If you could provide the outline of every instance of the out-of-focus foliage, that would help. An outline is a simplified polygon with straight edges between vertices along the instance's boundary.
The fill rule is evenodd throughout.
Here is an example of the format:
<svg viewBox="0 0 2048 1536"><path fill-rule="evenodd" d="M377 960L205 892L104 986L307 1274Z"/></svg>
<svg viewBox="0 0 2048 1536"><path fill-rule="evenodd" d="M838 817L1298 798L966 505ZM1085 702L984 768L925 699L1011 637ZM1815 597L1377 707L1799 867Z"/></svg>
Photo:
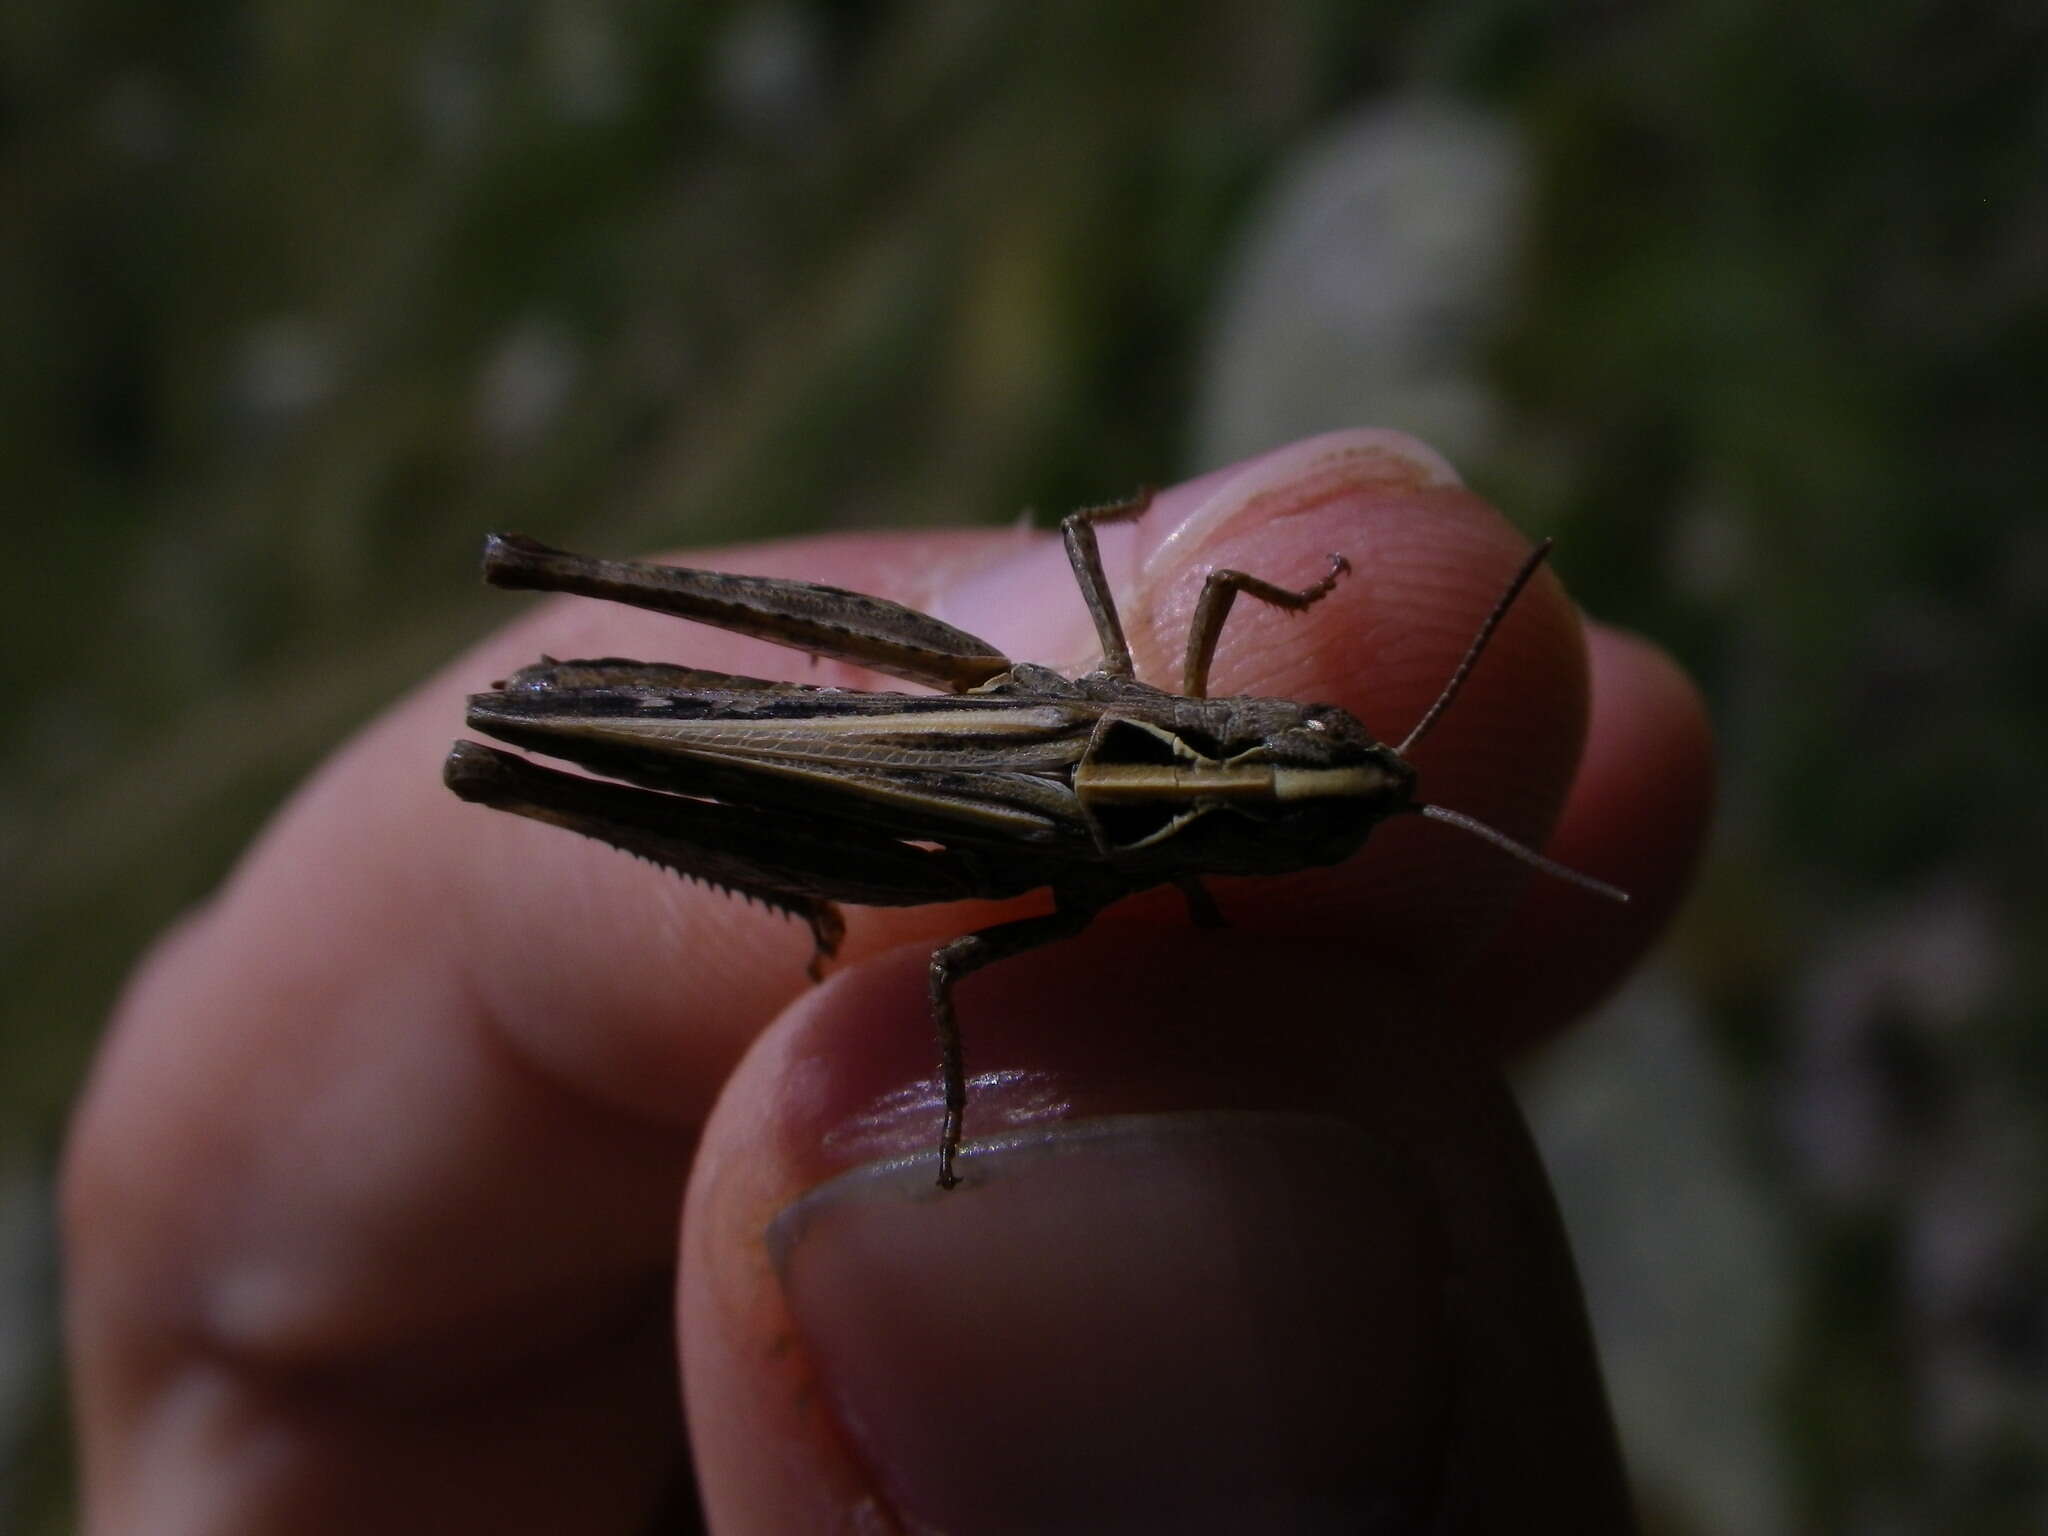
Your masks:
<svg viewBox="0 0 2048 1536"><path fill-rule="evenodd" d="M1011 518L1209 467L1257 344L1219 319L1279 215L1275 189L1378 154L1344 125L1422 95L1487 128L1443 160L1428 206L1462 217L1488 301L1447 319L1468 476L1532 527L1565 530L1564 569L1591 608L1669 643L1704 680L1725 735L1728 796L1721 840L1670 967L1734 1103L1736 1169L1789 1235L1790 1334L1758 1409L1786 1462L1792 1523L1809 1530L2032 1530L2048 1519L2048 906L2039 894L2048 734L2048 434L2039 427L2048 330L2048 14L2023 6L1692 0L1625 8L1466 0L1429 7L1272 0L675 4L649 0L155 6L87 0L0 10L0 462L12 571L0 624L12 688L0 740L0 1174L45 1176L97 1027L141 944L210 888L285 791L353 726L506 612L472 583L477 536L502 526L619 554L835 525ZM65 1527L44 1275L10 1293L46 1310L21 1348L1 1351L0 1472L24 1529ZM1370 254L1371 210L1307 256L1335 302L1396 291ZM1710 1528L1677 1490L1650 1488L1668 1529ZM47 1222L0 1222L0 1244L41 1253ZM1293 397L1380 402L1340 381ZM1419 205L1389 196L1387 218L1413 229Z"/></svg>
<svg viewBox="0 0 2048 1536"><path fill-rule="evenodd" d="M1908 4L1839 9L1760 5L1677 7L1552 48L1520 98L1541 200L1502 378L1524 412L1517 480L1599 552L1578 585L1594 608L1673 642L1710 679L1728 751L1724 836L1685 940L1688 977L1749 1100L1757 1165L1795 1234L1795 1312L1776 1405L1801 1519L1817 1530L2028 1531L2048 1518L2048 1019L2041 867L2048 817L2037 783L2048 754L2048 454L2039 381L2048 331L2048 13Z"/></svg>

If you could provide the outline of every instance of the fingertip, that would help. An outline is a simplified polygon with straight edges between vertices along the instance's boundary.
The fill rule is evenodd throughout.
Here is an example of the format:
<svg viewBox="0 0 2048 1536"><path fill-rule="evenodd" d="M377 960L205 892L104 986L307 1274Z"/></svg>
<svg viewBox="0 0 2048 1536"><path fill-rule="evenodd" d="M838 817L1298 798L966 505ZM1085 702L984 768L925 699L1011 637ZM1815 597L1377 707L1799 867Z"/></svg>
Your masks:
<svg viewBox="0 0 2048 1536"><path fill-rule="evenodd" d="M689 1420L713 1528L844 1529L859 1515L882 1528L1070 1528L1147 1523L1286 1529L1428 1520L1451 1462L1485 1499L1546 1510L1578 1530L1609 1530L1622 1485L1562 1235L1508 1097L1396 982L1376 989L1372 1028L1355 1018L1357 977L1340 949L1224 935L1198 956L1162 939L1098 930L962 988L972 1076L960 1189L933 1188L937 1115L921 945L855 967L792 1008L754 1045L706 1128L686 1207L680 1300ZM1282 1040L1260 1024L1278 978L1299 1025Z"/></svg>
<svg viewBox="0 0 2048 1536"><path fill-rule="evenodd" d="M1603 999L1656 942L1688 892L1711 825L1716 793L1716 765L1711 721L1699 688L1670 655L1640 635L1594 623L1587 628L1592 697L1586 751L1546 854L1618 886L1632 897L1627 907L1616 907L1588 893L1548 888L1526 892L1487 953L1474 967L1469 992L1477 1026L1503 1051L1523 1047L1571 1023Z"/></svg>
<svg viewBox="0 0 2048 1536"><path fill-rule="evenodd" d="M1662 931L1688 889L1712 820L1716 783L1712 727L1700 689L1669 654L1643 637L1602 624L1588 628L1593 697L1586 749L1551 848L1567 862L1580 863L1630 892L1632 898L1625 933L1634 951L1646 947Z"/></svg>
<svg viewBox="0 0 2048 1536"><path fill-rule="evenodd" d="M1228 565L1291 586L1321 577L1335 554L1351 567L1325 601L1298 615L1249 601L1234 607L1217 653L1212 695L1240 693L1341 706L1383 742L1401 743L1436 702L1531 550L1528 538L1460 482L1436 454L1402 435L1358 430L1293 445L1197 487L1180 521L1163 529L1136 602L1149 623L1133 638L1143 666L1175 664L1210 569ZM1579 617L1554 569L1542 568L1505 611L1455 700L1412 751L1419 799L1471 817L1525 844L1541 845L1573 780L1587 721L1588 671ZM1317 932L1350 933L1375 957L1426 970L1465 954L1491 929L1527 871L1476 839L1410 818L1393 818L1345 865L1292 878L1278 902ZM1164 515L1183 506L1169 495Z"/></svg>

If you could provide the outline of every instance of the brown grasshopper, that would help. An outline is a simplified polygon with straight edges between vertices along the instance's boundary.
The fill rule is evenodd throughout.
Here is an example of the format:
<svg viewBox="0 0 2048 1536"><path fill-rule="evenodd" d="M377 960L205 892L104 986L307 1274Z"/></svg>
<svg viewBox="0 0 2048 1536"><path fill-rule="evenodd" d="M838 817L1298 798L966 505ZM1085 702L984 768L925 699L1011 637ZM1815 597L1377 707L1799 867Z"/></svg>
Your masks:
<svg viewBox="0 0 2048 1536"><path fill-rule="evenodd" d="M952 993L960 978L995 961L1078 933L1108 904L1156 885L1178 886L1197 925L1222 923L1203 875L1274 875L1345 860L1386 817L1416 813L1472 832L1548 874L1623 902L1624 892L1562 866L1461 813L1418 801L1409 753L1448 709L1510 606L1550 549L1539 544L1498 599L1435 702L1397 748L1378 743L1353 716L1335 707L1256 697L1207 698L1210 665L1226 616L1239 593L1297 612L1326 597L1349 566L1335 555L1323 580L1294 591L1227 568L1209 572L1192 620L1179 695L1138 682L1097 548L1095 523L1139 515L1147 495L1070 514L1061 525L1069 558L1101 643L1101 666L1078 679L1005 657L986 642L900 604L818 584L574 556L510 534L487 539L482 574L492 586L572 592L666 612L948 691L934 694L875 692L772 681L614 658L537 663L468 700L467 725L501 740L584 766L620 784L556 771L474 742L458 742L445 763L445 781L460 797L568 828L808 921L814 938L813 979L844 934L837 904L905 906L1051 890L1053 910L957 937L935 950L929 972L946 1107L938 1145L938 1184L954 1186L967 1086Z"/></svg>

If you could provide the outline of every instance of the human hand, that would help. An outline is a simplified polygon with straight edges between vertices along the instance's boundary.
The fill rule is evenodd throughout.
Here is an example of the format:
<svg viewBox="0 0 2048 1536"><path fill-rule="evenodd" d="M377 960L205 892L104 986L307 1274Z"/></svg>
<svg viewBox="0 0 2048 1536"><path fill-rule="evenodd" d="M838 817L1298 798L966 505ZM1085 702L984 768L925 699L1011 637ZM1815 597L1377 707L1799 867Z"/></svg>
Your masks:
<svg viewBox="0 0 2048 1536"><path fill-rule="evenodd" d="M807 930L557 831L459 805L438 782L463 695L539 655L637 655L773 676L788 654L653 615L574 600L547 603L395 708L301 790L211 903L158 947L130 986L75 1127L66 1190L69 1325L91 1530L639 1531L676 1503L687 1454L716 1530L1359 1529L1362 1509L1408 1514L1448 1497L1474 1530L1546 1516L1585 1531L1625 1526L1625 1503L1567 1257L1533 1156L1488 1060L1569 1024L1635 960L1676 901L1704 825L1712 775L1699 703L1672 666L1634 639L1579 625L1555 581L1539 576L1418 760L1424 795L1538 844L1636 896L1626 909L1542 879L1478 841L1416 819L1387 825L1345 866L1262 882L1215 882L1230 931L1191 933L1174 892L1113 908L1082 939L983 971L960 989L972 1087L965 1189L929 1189L936 1104L923 964L934 941L1020 907L853 912L841 962L818 990L804 984ZM1300 585L1341 550L1355 573L1298 618L1240 604L1220 647L1213 688L1339 703L1394 740L1435 695L1524 541L1405 439L1356 432L1318 440L1163 494L1140 525L1102 539L1142 677L1172 680L1202 572L1221 563ZM823 539L694 557L692 563L833 582L924 607L1022 657L1085 665L1092 635L1055 540L980 532Z"/></svg>

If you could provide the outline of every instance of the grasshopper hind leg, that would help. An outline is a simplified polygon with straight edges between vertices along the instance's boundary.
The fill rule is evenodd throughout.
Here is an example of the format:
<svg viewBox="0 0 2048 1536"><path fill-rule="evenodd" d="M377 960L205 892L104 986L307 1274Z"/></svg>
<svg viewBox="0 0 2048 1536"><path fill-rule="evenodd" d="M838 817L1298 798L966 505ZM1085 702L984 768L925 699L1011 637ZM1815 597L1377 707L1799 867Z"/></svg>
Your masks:
<svg viewBox="0 0 2048 1536"><path fill-rule="evenodd" d="M845 934L845 922L841 910L835 902L819 899L800 912L810 929L814 945L813 953L806 967L808 977L814 984L822 981L826 964L836 956Z"/></svg>
<svg viewBox="0 0 2048 1536"><path fill-rule="evenodd" d="M1228 928L1230 924L1217 904L1213 895L1199 877L1189 876L1174 882L1181 893L1191 922L1198 928L1211 929Z"/></svg>
<svg viewBox="0 0 2048 1536"><path fill-rule="evenodd" d="M959 1182L954 1166L961 1143L966 1095L966 1080L960 1034L953 1004L953 988L960 979L994 962L1081 933L1097 913L1096 904L1059 904L1048 914L1011 921L956 938L935 950L930 963L930 993L940 1052L945 1111L938 1147L938 1186L950 1190Z"/></svg>

